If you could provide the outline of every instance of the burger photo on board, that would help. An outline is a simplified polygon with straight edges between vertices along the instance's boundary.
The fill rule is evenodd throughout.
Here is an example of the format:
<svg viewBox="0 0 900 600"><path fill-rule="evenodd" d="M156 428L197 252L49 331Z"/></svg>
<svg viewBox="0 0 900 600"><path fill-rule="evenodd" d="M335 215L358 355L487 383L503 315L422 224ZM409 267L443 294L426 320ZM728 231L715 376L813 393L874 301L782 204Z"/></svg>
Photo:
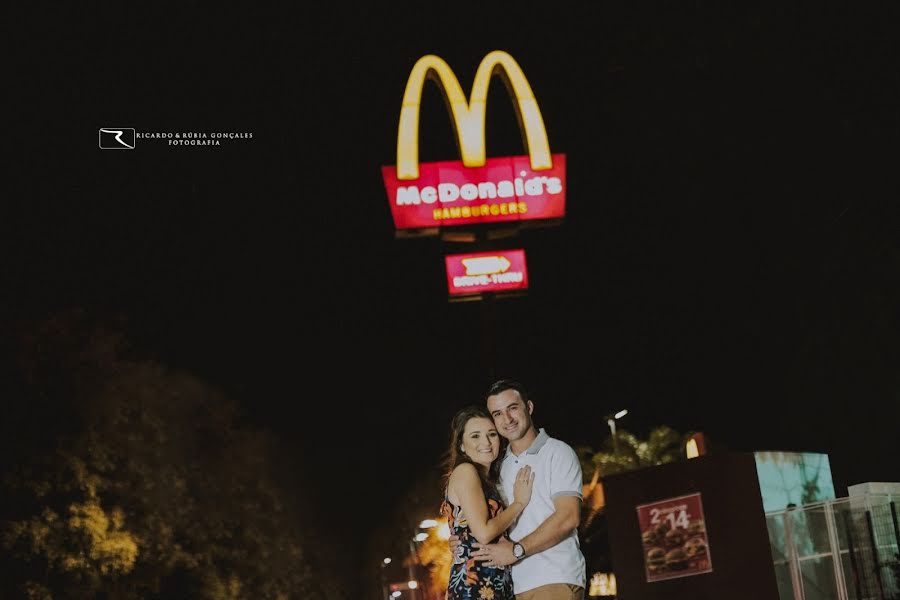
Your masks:
<svg viewBox="0 0 900 600"><path fill-rule="evenodd" d="M697 520L690 523L687 530L690 535L697 535L705 533L705 524L703 520Z"/></svg>
<svg viewBox="0 0 900 600"><path fill-rule="evenodd" d="M682 545L685 540L685 536L684 532L680 529L675 528L671 530L666 533L664 537L666 546L670 547L677 547Z"/></svg>
<svg viewBox="0 0 900 600"><path fill-rule="evenodd" d="M654 526L642 533L642 541L645 546L653 546L658 544L662 542L662 536L658 532Z"/></svg>
<svg viewBox="0 0 900 600"><path fill-rule="evenodd" d="M705 540L700 537L694 537L687 540L684 545L684 550L689 559L705 555L707 551L707 546Z"/></svg>
<svg viewBox="0 0 900 600"><path fill-rule="evenodd" d="M682 548L676 548L665 554L665 564L668 569L675 570L682 570L688 567L688 557Z"/></svg>
<svg viewBox="0 0 900 600"><path fill-rule="evenodd" d="M659 547L652 547L647 551L645 560L648 572L651 573L656 573L664 569L666 564L666 553L664 549Z"/></svg>

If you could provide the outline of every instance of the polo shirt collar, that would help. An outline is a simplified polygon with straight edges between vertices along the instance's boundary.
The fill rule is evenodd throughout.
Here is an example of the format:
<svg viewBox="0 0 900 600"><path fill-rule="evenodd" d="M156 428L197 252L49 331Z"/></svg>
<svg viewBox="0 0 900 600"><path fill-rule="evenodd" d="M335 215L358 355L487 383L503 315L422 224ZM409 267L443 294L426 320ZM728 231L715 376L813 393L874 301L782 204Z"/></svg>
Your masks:
<svg viewBox="0 0 900 600"><path fill-rule="evenodd" d="M545 432L544 428L540 428L537 436L532 443L522 454L529 454L536 455L549 439L549 435ZM506 454L508 456L512 454L511 445L508 444Z"/></svg>

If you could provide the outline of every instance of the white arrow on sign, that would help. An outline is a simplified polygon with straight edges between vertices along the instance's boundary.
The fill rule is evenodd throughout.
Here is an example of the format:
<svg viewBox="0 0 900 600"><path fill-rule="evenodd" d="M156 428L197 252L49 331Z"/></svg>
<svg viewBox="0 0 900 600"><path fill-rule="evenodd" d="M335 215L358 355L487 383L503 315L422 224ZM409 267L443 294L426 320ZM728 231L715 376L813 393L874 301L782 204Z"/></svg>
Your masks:
<svg viewBox="0 0 900 600"><path fill-rule="evenodd" d="M466 269L466 275L470 276L481 275L486 275L505 272L510 268L511 263L506 257L500 256L483 256L485 257L467 258L461 260Z"/></svg>

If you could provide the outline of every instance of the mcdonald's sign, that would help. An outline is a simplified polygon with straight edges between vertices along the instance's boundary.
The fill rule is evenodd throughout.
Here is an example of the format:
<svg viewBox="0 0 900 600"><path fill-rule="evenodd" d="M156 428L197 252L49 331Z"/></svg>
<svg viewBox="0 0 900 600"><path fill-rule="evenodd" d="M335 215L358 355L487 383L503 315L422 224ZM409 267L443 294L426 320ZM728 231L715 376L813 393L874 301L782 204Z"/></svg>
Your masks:
<svg viewBox="0 0 900 600"><path fill-rule="evenodd" d="M395 226L398 230L416 229L437 231L440 227L493 222L560 219L565 213L565 155L551 154L543 119L530 85L517 62L506 52L494 51L486 55L477 68L469 100L465 95L455 74L444 60L434 55L426 55L415 63L408 79L402 102L397 141L397 165L381 167ZM462 160L419 163L418 150L420 105L423 88L427 79L434 80L444 95L456 133ZM490 79L495 73L502 77L515 108L528 152L527 156L487 158L485 150L485 112Z"/></svg>
<svg viewBox="0 0 900 600"><path fill-rule="evenodd" d="M478 294L488 292L500 292L516 290L524 290L528 288L528 276L524 249L514 249L512 250L499 250L477 253L458 254L445 256L445 262L449 296Z"/></svg>

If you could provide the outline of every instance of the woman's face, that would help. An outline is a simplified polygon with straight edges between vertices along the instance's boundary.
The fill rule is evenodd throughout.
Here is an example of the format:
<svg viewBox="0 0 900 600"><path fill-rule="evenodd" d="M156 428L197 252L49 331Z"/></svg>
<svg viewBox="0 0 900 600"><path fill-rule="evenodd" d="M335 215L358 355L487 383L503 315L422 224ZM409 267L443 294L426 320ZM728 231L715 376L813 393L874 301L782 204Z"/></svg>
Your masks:
<svg viewBox="0 0 900 600"><path fill-rule="evenodd" d="M489 467L499 454L500 438L492 420L481 417L473 417L466 422L462 438L462 451L474 462Z"/></svg>

